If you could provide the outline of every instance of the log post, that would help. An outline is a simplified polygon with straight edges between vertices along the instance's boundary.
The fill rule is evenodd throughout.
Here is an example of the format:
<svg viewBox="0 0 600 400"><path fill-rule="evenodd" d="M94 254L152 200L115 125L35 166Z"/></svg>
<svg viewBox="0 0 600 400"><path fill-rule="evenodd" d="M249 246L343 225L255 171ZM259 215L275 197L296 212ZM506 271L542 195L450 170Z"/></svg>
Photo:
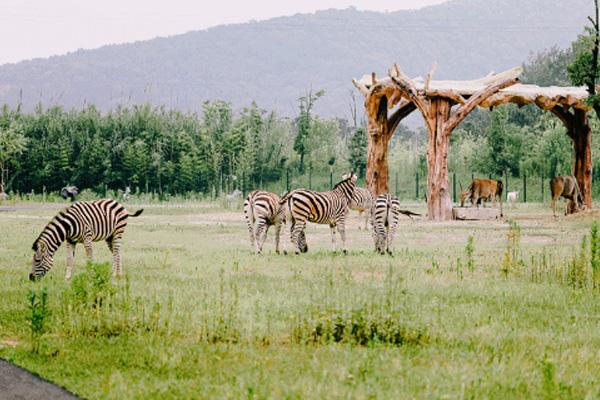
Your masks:
<svg viewBox="0 0 600 400"><path fill-rule="evenodd" d="M448 157L450 137L454 128L476 107L503 88L513 85L518 82L517 76L521 73L521 69L510 70L496 76L487 77L486 85L481 89L473 93L467 100L458 91L450 89L442 90L429 90L429 85L433 71L429 74L423 90L418 90L414 82L405 75L396 63L390 71L389 75L401 93L414 103L423 115L428 131L428 150L427 154L428 170L428 219L439 221L452 219L452 202L450 196L448 170ZM455 104L459 105L455 111L451 110Z"/></svg>
<svg viewBox="0 0 600 400"><path fill-rule="evenodd" d="M573 145L573 175L576 179L583 197L584 204L588 209L592 209L592 172L591 137L591 131L586 110L575 108L571 111L566 107L562 106L555 106L551 110L564 124L567 130L567 135L571 138Z"/></svg>
<svg viewBox="0 0 600 400"><path fill-rule="evenodd" d="M383 96L368 96L364 103L368 111L368 126L367 126L368 140L366 174L366 186L375 196L388 192L389 171L388 170L388 141L389 133L387 130L387 97Z"/></svg>
<svg viewBox="0 0 600 400"><path fill-rule="evenodd" d="M588 122L587 114L584 110L578 109L574 109L574 117L575 117L573 146L574 148L573 173L581 190L585 207L591 210L592 206L592 165L591 142L591 129Z"/></svg>
<svg viewBox="0 0 600 400"><path fill-rule="evenodd" d="M366 175L366 186L375 196L389 192L388 143L401 120L417 108L410 102L394 95L390 82L377 82L376 77L373 73L370 88L357 80L353 80L354 84L365 97L365 107L368 118L367 133L368 141ZM390 116L387 109L392 108L398 103L397 109Z"/></svg>
<svg viewBox="0 0 600 400"><path fill-rule="evenodd" d="M431 106L430 110L431 116L435 118L435 129L428 132L428 150L427 154L428 172L428 215L430 220L445 220L452 219L452 201L450 195L448 169L448 156L451 131L445 131L444 126L450 115L451 102L442 98L434 98L431 102Z"/></svg>

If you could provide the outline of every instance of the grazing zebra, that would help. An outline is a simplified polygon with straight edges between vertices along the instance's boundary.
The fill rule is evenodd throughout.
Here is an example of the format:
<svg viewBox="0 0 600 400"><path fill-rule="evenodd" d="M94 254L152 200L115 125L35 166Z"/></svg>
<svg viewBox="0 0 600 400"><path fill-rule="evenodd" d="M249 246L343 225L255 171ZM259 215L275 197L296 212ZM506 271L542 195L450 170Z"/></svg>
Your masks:
<svg viewBox="0 0 600 400"><path fill-rule="evenodd" d="M296 246L295 251L297 255L302 250L302 241L307 221L322 224L329 224L331 230L333 251L335 251L335 230L339 231L342 241L343 252L347 253L345 241L345 219L348 212L348 205L352 197L355 188L357 177L353 172L348 177L336 185L331 191L325 192L317 192L304 189L297 189L290 192L281 199L280 204L287 203L287 212L291 223L290 230L290 240Z"/></svg>
<svg viewBox="0 0 600 400"><path fill-rule="evenodd" d="M113 200L106 199L95 201L80 201L61 211L50 221L33 244L32 248L35 252L33 257L32 270L29 276L31 280L43 277L52 267L54 254L62 242L66 240L67 252L67 264L66 279L70 279L72 273L74 250L77 243L83 243L88 257L92 261L92 242L105 240L113 254L113 276L121 276L121 260L120 253L121 239L129 216L136 217L142 213L143 208L133 214L129 214L122 205Z"/></svg>
<svg viewBox="0 0 600 400"><path fill-rule="evenodd" d="M388 193L379 195L374 201L371 212L371 218L373 229L373 237L375 244L375 250L383 255L386 252L391 255L392 253L391 248L392 242L395 236L398 224L400 214L408 215L412 220L412 215L421 215L407 210L400 209L400 203L398 198Z"/></svg>
<svg viewBox="0 0 600 400"><path fill-rule="evenodd" d="M373 197L370 191L364 188L356 187L354 193L350 202L348 206L350 209L358 211L360 216L363 212L365 216L365 230L369 229L368 228L368 223L373 203Z"/></svg>
<svg viewBox="0 0 600 400"><path fill-rule="evenodd" d="M280 198L276 194L264 191L257 190L249 193L244 203L243 208L249 231L251 244L259 255L262 251L262 247L266 238L268 230L271 225L275 225L275 237L276 253L279 253L280 235L281 225L285 223L286 218L285 207L279 204Z"/></svg>

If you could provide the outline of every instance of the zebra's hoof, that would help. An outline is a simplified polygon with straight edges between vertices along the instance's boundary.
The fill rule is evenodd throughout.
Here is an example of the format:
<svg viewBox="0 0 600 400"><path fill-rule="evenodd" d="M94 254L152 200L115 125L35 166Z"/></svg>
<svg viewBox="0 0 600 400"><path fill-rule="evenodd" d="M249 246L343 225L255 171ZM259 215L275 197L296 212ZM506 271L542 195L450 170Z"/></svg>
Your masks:
<svg viewBox="0 0 600 400"><path fill-rule="evenodd" d="M347 253L349 252L345 249L341 252L345 255L349 254Z"/></svg>

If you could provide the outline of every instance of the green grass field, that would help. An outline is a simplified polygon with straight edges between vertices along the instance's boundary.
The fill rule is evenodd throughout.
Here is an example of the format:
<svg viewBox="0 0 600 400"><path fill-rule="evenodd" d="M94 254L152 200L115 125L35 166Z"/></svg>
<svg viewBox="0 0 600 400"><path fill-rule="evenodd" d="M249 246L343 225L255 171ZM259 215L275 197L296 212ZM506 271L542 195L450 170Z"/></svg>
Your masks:
<svg viewBox="0 0 600 400"><path fill-rule="evenodd" d="M264 256L252 254L242 212L204 203L146 205L142 217L130 220L123 243L124 280L105 282L106 264L86 267L83 246L77 246L73 281L64 281L66 258L64 246L57 253L53 270L40 282L30 283L27 278L31 265L31 244L60 205L22 203L0 212L0 355L86 398L437 398L441 399L476 398L556 398L600 399L600 289L595 290L590 241L582 252L582 236L589 236L592 222L600 218L595 212L554 219L547 205L522 205L506 213L520 226L520 236L506 221L432 223L428 221L403 219L396 239L394 257L374 255L370 233L357 229L362 222L353 211L348 229L349 255L331 254L328 227L310 225L307 231L308 255L275 255L271 230ZM47 288L47 311L39 304L31 310L29 294L32 289L38 295ZM110 262L110 255L104 242L95 244L95 262ZM472 251L467 248L469 235L473 236ZM32 319L38 330L32 336Z"/></svg>

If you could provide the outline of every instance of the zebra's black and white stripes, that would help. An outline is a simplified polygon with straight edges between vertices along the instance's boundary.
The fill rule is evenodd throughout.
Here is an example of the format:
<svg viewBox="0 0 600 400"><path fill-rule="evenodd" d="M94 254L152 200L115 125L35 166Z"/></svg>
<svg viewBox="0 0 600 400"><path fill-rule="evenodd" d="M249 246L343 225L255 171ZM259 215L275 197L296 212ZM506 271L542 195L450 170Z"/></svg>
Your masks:
<svg viewBox="0 0 600 400"><path fill-rule="evenodd" d="M122 236L129 216L136 217L142 213L143 208L133 214L129 214L122 205L113 200L107 199L105 200L75 202L69 207L59 212L47 225L36 240L32 247L35 252L33 257L32 270L29 276L31 280L44 276L52 267L54 254L62 242L66 242L67 250L67 264L66 279L70 278L72 273L74 250L77 243L83 243L85 248L87 257L91 260L93 255L92 248L92 242L105 240L113 255L113 275L118 276L122 275L120 249Z"/></svg>
<svg viewBox="0 0 600 400"><path fill-rule="evenodd" d="M349 208L359 212L359 216L363 212L365 216L365 230L368 229L368 223L372 208L373 204L373 196L369 190L364 188L356 187L353 195L351 200L349 204Z"/></svg>
<svg viewBox="0 0 600 400"><path fill-rule="evenodd" d="M275 238L276 252L279 253L280 236L281 226L286 222L286 216L285 207L279 205L280 197L276 194L264 191L257 190L249 193L243 205L244 212L247 223L250 236L251 244L255 248L257 253L261 253L263 244L266 239L268 230L271 225L275 225Z"/></svg>
<svg viewBox="0 0 600 400"><path fill-rule="evenodd" d="M335 251L335 234L336 228L339 233L342 240L342 247L345 254L346 252L345 235L345 219L348 212L348 205L352 197L355 188L357 177L354 173L351 173L348 178L337 184L331 191L325 192L318 192L302 189L297 189L292 191L282 198L280 204L287 204L287 210L290 221L290 238L297 254L302 251L301 244L307 221L322 224L328 224L331 230L333 251Z"/></svg>
<svg viewBox="0 0 600 400"><path fill-rule="evenodd" d="M401 213L399 199L391 194L382 194L377 197L373 203L371 215L372 216L373 236L376 251L382 254L386 253L391 254L391 248L392 242L395 236L397 229L399 217Z"/></svg>

